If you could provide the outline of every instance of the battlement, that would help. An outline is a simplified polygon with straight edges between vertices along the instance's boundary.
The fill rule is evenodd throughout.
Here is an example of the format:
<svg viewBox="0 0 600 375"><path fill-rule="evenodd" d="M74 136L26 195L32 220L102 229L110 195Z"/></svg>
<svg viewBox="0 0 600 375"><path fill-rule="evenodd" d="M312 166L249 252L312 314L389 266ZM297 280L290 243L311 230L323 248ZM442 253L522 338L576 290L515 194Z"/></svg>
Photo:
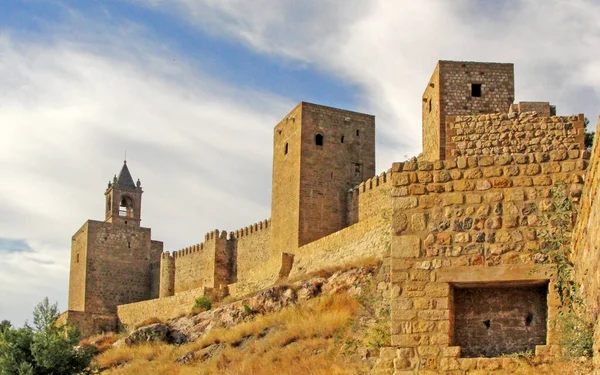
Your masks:
<svg viewBox="0 0 600 375"><path fill-rule="evenodd" d="M261 221L237 230L229 232L229 240L239 239L241 237L247 236L252 234L269 228L271 224L271 219L266 219Z"/></svg>
<svg viewBox="0 0 600 375"><path fill-rule="evenodd" d="M205 241L194 245L170 252L163 252L161 256L162 259L169 258L169 257L178 258L196 253L201 251L207 246L207 242L212 241L216 239L227 240L227 232L216 229L206 233L204 237Z"/></svg>

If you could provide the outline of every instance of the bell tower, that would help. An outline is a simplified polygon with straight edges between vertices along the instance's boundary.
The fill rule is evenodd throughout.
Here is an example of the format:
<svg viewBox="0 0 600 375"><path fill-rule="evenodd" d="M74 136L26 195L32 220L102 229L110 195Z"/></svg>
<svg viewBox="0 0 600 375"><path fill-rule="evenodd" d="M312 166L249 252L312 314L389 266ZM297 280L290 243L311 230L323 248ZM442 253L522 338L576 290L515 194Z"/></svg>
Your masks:
<svg viewBox="0 0 600 375"><path fill-rule="evenodd" d="M135 184L127 166L127 161L125 160L122 168L118 176L115 175L112 181L108 183L108 186L105 192L106 202L105 214L106 216L105 221L110 223L128 225L126 226L140 227L141 217L141 204L142 192L141 183L139 178Z"/></svg>

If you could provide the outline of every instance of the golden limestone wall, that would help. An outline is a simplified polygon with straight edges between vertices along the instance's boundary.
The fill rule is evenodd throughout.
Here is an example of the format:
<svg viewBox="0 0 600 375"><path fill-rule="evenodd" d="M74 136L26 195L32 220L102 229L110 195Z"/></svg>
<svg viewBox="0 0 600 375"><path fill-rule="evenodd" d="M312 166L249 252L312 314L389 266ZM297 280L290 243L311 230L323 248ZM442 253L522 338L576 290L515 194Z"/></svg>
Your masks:
<svg viewBox="0 0 600 375"><path fill-rule="evenodd" d="M196 298L206 294L206 289L202 287L184 291L172 296L129 304L119 305L117 311L120 323L130 328L151 317L155 317L165 321L190 312L194 304Z"/></svg>
<svg viewBox="0 0 600 375"><path fill-rule="evenodd" d="M175 294L184 291L202 287L216 287L221 284L228 284L229 251L230 249L227 244L227 235L225 231L220 232L216 230L206 234L204 242L178 251L174 251L172 255L167 254L163 254L161 261L161 296L172 295L171 288Z"/></svg>
<svg viewBox="0 0 600 375"><path fill-rule="evenodd" d="M254 271L269 260L271 255L270 249L271 247L271 224L270 220L265 220L260 222L230 233L230 246L232 246L234 253L233 258L234 260L232 269L234 277L233 282L243 282L255 278Z"/></svg>
<svg viewBox="0 0 600 375"><path fill-rule="evenodd" d="M391 170L388 171L367 180L349 191L347 200L348 202L347 210L348 226L375 216L383 216L389 219L391 216L391 199L390 195L391 185Z"/></svg>
<svg viewBox="0 0 600 375"><path fill-rule="evenodd" d="M470 358L481 355L495 357L497 353L535 349L537 355L552 355L556 353L557 338L554 330L560 302L553 288L548 288L552 269L540 263L544 258L537 250L539 246L536 229L540 222L540 216L551 206L551 187L562 179L571 185L572 194L580 194L589 153L576 150L561 150L544 153L511 155L462 157L444 161L395 163L392 172L393 215L392 220L392 344L398 348L395 364L396 374L463 374L478 369L487 373L500 368L510 370L514 364L509 358ZM454 303L455 297L461 305L459 310Z"/></svg>
<svg viewBox="0 0 600 375"><path fill-rule="evenodd" d="M585 177L585 182L581 202L581 210L573 234L573 251L572 258L576 267L576 275L580 283L580 289L585 305L586 310L591 320L597 323L594 338L594 363L597 373L600 373L600 329L598 329L600 322L599 318L600 308L600 218L600 199L598 198L600 178L600 142L598 130L600 129L600 119L599 126L596 131L596 135L589 167Z"/></svg>
<svg viewBox="0 0 600 375"><path fill-rule="evenodd" d="M450 157L480 155L491 155L544 152L560 149L584 149L584 116L581 114L577 116L557 116L547 117L541 116L535 112L523 112L519 114L508 114L500 113L466 116L447 116L446 121L446 155Z"/></svg>

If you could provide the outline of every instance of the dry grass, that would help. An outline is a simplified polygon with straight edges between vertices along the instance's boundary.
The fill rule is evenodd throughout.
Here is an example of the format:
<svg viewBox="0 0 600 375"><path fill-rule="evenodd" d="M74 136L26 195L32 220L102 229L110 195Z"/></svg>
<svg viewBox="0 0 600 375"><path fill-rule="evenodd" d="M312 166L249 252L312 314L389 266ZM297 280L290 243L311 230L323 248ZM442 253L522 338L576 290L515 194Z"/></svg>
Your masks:
<svg viewBox="0 0 600 375"><path fill-rule="evenodd" d="M157 317L151 317L135 325L134 329L136 329L153 324L160 323L164 323L163 320Z"/></svg>
<svg viewBox="0 0 600 375"><path fill-rule="evenodd" d="M83 346L95 346L95 353L98 354L105 352L107 350L111 349L113 344L117 341L125 336L125 334L120 334L109 333L105 334L102 334L91 336L81 341L80 344Z"/></svg>
<svg viewBox="0 0 600 375"><path fill-rule="evenodd" d="M216 329L200 340L178 347L161 344L147 344L138 346L115 348L103 353L95 359L100 368L107 369L106 374L139 374L143 373L164 374L311 374L341 374L356 373L348 369L358 369L359 363L348 363L340 353L340 343L333 336L339 336L350 326L351 320L360 310L360 304L355 298L342 294L318 298L296 306L291 306L276 313L264 316L260 315L254 320L226 329ZM206 362L197 361L187 365L179 365L174 360L190 352L200 350L214 344L220 344L223 348L222 352Z"/></svg>

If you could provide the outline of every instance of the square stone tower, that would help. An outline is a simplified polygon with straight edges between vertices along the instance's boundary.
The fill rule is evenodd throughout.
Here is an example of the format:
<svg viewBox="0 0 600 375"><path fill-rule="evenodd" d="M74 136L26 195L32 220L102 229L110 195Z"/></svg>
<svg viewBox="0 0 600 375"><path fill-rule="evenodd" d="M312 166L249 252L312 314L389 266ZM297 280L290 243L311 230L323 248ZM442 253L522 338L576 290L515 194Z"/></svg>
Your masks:
<svg viewBox="0 0 600 375"><path fill-rule="evenodd" d="M151 229L140 227L142 190L140 181L135 184L125 162L118 178L116 175L105 192L106 202L105 221L88 220L72 237L70 269L68 310L64 319L79 326L85 336L104 330L110 330L116 328L118 305L156 298L159 296L159 284L160 262L163 246L162 242L151 240Z"/></svg>
<svg viewBox="0 0 600 375"><path fill-rule="evenodd" d="M298 105L275 127L274 134L272 202L272 253L277 254L284 252L294 252L296 248L340 230L347 225L346 210L347 191L367 179L375 175L375 116L302 102Z"/></svg>
<svg viewBox="0 0 600 375"><path fill-rule="evenodd" d="M427 160L444 160L446 156L446 116L507 112L514 100L514 65L510 63L495 63L448 61L439 61L431 77L423 95L422 100L423 157Z"/></svg>

